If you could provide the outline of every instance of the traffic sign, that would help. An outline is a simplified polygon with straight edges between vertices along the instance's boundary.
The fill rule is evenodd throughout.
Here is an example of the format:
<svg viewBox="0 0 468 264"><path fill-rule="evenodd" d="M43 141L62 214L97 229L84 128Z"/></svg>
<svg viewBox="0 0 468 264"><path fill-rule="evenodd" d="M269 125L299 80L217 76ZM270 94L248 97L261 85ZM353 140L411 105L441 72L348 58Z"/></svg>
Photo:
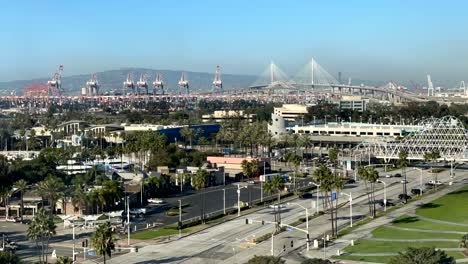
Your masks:
<svg viewBox="0 0 468 264"><path fill-rule="evenodd" d="M337 198L337 193L335 192L333 192L332 195L331 199L332 197L332 201L336 200Z"/></svg>

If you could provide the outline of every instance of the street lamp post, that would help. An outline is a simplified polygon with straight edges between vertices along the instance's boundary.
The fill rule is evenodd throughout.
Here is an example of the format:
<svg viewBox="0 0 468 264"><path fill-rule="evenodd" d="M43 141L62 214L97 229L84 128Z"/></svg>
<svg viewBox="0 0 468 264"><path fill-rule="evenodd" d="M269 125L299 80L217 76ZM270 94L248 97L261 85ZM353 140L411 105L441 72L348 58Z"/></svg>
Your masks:
<svg viewBox="0 0 468 264"><path fill-rule="evenodd" d="M223 189L223 212L225 216L226 214L226 195L225 191L227 190Z"/></svg>
<svg viewBox="0 0 468 264"><path fill-rule="evenodd" d="M72 263L74 264L76 263L75 256L76 252L75 254L75 227L74 220L72 221L73 229L73 248L72 259Z"/></svg>
<svg viewBox="0 0 468 264"><path fill-rule="evenodd" d="M179 238L181 237L181 233L182 221L182 214L181 205L181 201L180 199L178 200L179 204L179 225L178 223L179 231Z"/></svg>
<svg viewBox="0 0 468 264"><path fill-rule="evenodd" d="M341 192L342 195L345 195L349 197L350 214L350 227L353 227L353 220L352 205L352 195L351 191L348 195L347 193Z"/></svg>
<svg viewBox="0 0 468 264"><path fill-rule="evenodd" d="M422 183L423 169L419 168L414 168L415 170L419 170L420 172L420 192L419 194L421 197L423 189L422 187L423 185Z"/></svg>
<svg viewBox="0 0 468 264"><path fill-rule="evenodd" d="M263 202L263 182L264 181L260 180L261 186L261 202ZM264 159L263 163L264 163L263 167L263 171L264 179L265 181L266 169L266 162Z"/></svg>
<svg viewBox="0 0 468 264"><path fill-rule="evenodd" d="M306 224L307 238L309 234L309 218L308 209L305 207L297 203L286 203L289 205L295 205L300 207L305 210L306 216ZM307 251L309 251L309 240L307 240Z"/></svg>
<svg viewBox="0 0 468 264"><path fill-rule="evenodd" d="M387 209L387 205L386 192L386 183L384 181L380 180L377 181L384 184L384 202L383 200L384 204L384 211L388 210Z"/></svg>
<svg viewBox="0 0 468 264"><path fill-rule="evenodd" d="M316 210L317 215L319 212L319 190L320 184L317 184L313 182L310 183L313 184L315 187L316 185L316 206L315 204Z"/></svg>
<svg viewBox="0 0 468 264"><path fill-rule="evenodd" d="M129 247L130 245L130 220L129 203L129 198L131 197L127 196L127 234L128 232L127 243Z"/></svg>
<svg viewBox="0 0 468 264"><path fill-rule="evenodd" d="M238 186L237 192L238 196L237 202L238 208L238 216L240 216L241 207L240 206L240 195L241 191L239 191L243 188L246 188L246 186L243 186L241 189L240 184L236 185Z"/></svg>

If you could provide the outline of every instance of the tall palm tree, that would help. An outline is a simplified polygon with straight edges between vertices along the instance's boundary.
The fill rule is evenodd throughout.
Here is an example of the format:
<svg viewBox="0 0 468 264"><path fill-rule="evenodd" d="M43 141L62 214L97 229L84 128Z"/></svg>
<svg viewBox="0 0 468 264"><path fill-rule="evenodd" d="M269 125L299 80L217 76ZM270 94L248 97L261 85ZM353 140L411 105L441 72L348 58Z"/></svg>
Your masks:
<svg viewBox="0 0 468 264"><path fill-rule="evenodd" d="M23 223L24 206L24 202L23 197L24 199L24 193L27 188L28 185L26 181L22 179L15 182L14 187L18 189L21 193L21 197L20 212L21 220Z"/></svg>
<svg viewBox="0 0 468 264"><path fill-rule="evenodd" d="M405 201L406 204L407 200L407 181L406 168L409 164L408 159L407 160L408 156L407 151L403 150L399 152L399 157L397 162L398 166L402 169L402 173L404 177L403 190L404 197Z"/></svg>
<svg viewBox="0 0 468 264"><path fill-rule="evenodd" d="M47 263L47 259L49 243L51 237L56 234L56 228L55 224L51 215L46 213L44 209L41 208L37 213L29 225L27 233L28 238L34 240L37 246L41 243L41 253L39 258L41 263Z"/></svg>
<svg viewBox="0 0 468 264"><path fill-rule="evenodd" d="M111 257L112 251L115 247L113 233L109 223L105 224L102 224L97 227L95 232L92 236L91 239L92 245L95 249L95 250L98 254L103 256L103 260L104 264L106 263L106 256L107 256Z"/></svg>
<svg viewBox="0 0 468 264"><path fill-rule="evenodd" d="M5 219L7 219L9 215L8 214L8 200L10 196L10 191L8 187L4 186L2 187L0 187L0 197L4 205L6 214L5 215Z"/></svg>
<svg viewBox="0 0 468 264"><path fill-rule="evenodd" d="M276 207L274 207L275 209L275 219L277 231L280 229L279 223L281 223L281 211L280 206L281 192L284 188L285 187L284 180L281 176L277 175L275 175L272 179L264 184L263 187L264 192L270 195L274 193L276 190L278 197L278 203Z"/></svg>
<svg viewBox="0 0 468 264"><path fill-rule="evenodd" d="M75 209L75 211L78 210L80 215L83 213L83 209L87 207L86 206L88 202L88 198L86 194L82 188L78 187L77 187L72 194L71 202Z"/></svg>
<svg viewBox="0 0 468 264"><path fill-rule="evenodd" d="M377 171L376 171L374 167L361 167L357 170L359 175L365 182L368 198L370 215L373 217L377 216L376 215L375 194L375 184L378 180L379 179L379 175Z"/></svg>
<svg viewBox="0 0 468 264"><path fill-rule="evenodd" d="M320 164L318 168L314 172L313 177L314 181L320 183L319 190L323 193L325 193L324 198L325 196L324 203L328 206L330 213L331 219L332 235L336 234L335 233L335 223L334 219L333 208L332 193L335 187L335 182L336 178L334 178L332 173L330 169L323 164Z"/></svg>
<svg viewBox="0 0 468 264"><path fill-rule="evenodd" d="M51 213L55 213L56 204L59 199L63 197L63 193L65 189L65 185L61 179L54 176L48 176L42 181L37 185L37 191L41 196L46 198L49 203L51 207Z"/></svg>
<svg viewBox="0 0 468 264"><path fill-rule="evenodd" d="M204 214L205 208L205 200L204 189L208 186L209 180L209 173L205 170L198 170L193 182L194 188L201 191L200 196L199 194L200 199L201 209L200 213L202 223L206 222L205 221L205 212Z"/></svg>

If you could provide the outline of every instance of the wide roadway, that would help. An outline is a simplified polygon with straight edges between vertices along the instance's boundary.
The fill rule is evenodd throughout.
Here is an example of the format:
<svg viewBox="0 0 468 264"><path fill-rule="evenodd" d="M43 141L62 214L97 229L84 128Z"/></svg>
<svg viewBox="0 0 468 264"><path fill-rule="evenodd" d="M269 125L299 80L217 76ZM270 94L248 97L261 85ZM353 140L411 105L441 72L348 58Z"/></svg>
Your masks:
<svg viewBox="0 0 468 264"><path fill-rule="evenodd" d="M153 263L192 263L244 263L254 255L269 255L271 248L271 240L256 245L249 243L252 239L273 232L274 225L256 223L247 225L244 219L274 221L273 209L265 208L254 213L218 225L189 236L180 239L154 245L149 245L142 248L135 254L128 254L113 258L108 263ZM299 231L288 231L280 234L274 238L274 254L286 255L292 250L305 244L306 235ZM353 192L353 212L355 217L363 216L368 214L368 204L364 183L346 187L344 192ZM329 214L312 219L308 225L311 239L324 236L322 234L330 229ZM395 199L402 191L401 178L382 178L387 184L387 199ZM286 223L293 222L304 215L304 210L298 206L290 205L282 210L282 220ZM408 168L408 190L419 187L419 172ZM349 206L343 206L339 211L339 225L345 225L349 220ZM315 211L311 206L313 198L309 199L298 199L293 201L309 209L309 213ZM383 184L377 184L380 188L375 195L377 199L383 199ZM449 178L449 172L445 171L439 175L439 179L447 182ZM348 200L343 195L340 200ZM305 228L305 224L301 224L299 228ZM426 174L425 181L430 180ZM286 244L286 252L282 251ZM290 247L292 240L294 245Z"/></svg>

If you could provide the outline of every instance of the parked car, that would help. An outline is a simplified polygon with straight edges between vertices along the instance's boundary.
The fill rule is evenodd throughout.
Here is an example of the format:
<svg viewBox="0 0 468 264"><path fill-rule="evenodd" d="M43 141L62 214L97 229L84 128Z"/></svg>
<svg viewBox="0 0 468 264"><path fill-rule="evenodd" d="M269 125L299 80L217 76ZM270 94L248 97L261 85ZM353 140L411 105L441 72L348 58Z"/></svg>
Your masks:
<svg viewBox="0 0 468 264"><path fill-rule="evenodd" d="M387 174L386 173L385 178L391 178L393 176L391 174Z"/></svg>
<svg viewBox="0 0 468 264"><path fill-rule="evenodd" d="M386 204L387 208L388 207L396 205L391 201L387 199ZM381 200L379 200L378 203L381 207L384 207L385 205L383 199Z"/></svg>
<svg viewBox="0 0 468 264"><path fill-rule="evenodd" d="M409 183L408 180L402 180L400 181L403 185L405 183Z"/></svg>
<svg viewBox="0 0 468 264"><path fill-rule="evenodd" d="M406 200L408 200L412 198L410 195L404 194L399 194L398 199L401 200L405 200L405 196L406 196Z"/></svg>
<svg viewBox="0 0 468 264"><path fill-rule="evenodd" d="M345 184L354 184L357 182L353 179L349 178L345 180Z"/></svg>
<svg viewBox="0 0 468 264"><path fill-rule="evenodd" d="M422 190L418 188L413 188L412 190L411 188L411 193L414 195L419 195L425 192L423 191L425 190Z"/></svg>
<svg viewBox="0 0 468 264"><path fill-rule="evenodd" d="M157 198L152 198L148 199L149 204L150 203L159 204L161 204L165 202L161 199Z"/></svg>
<svg viewBox="0 0 468 264"><path fill-rule="evenodd" d="M308 199L313 197L312 193L306 192L307 193L302 193L304 194L300 195L300 198L304 199Z"/></svg>
<svg viewBox="0 0 468 264"><path fill-rule="evenodd" d="M393 176L396 177L401 177L403 176L399 173L397 173Z"/></svg>
<svg viewBox="0 0 468 264"><path fill-rule="evenodd" d="M434 185L439 186L444 184L440 181L438 181L430 180L430 181L425 184L428 185Z"/></svg>

